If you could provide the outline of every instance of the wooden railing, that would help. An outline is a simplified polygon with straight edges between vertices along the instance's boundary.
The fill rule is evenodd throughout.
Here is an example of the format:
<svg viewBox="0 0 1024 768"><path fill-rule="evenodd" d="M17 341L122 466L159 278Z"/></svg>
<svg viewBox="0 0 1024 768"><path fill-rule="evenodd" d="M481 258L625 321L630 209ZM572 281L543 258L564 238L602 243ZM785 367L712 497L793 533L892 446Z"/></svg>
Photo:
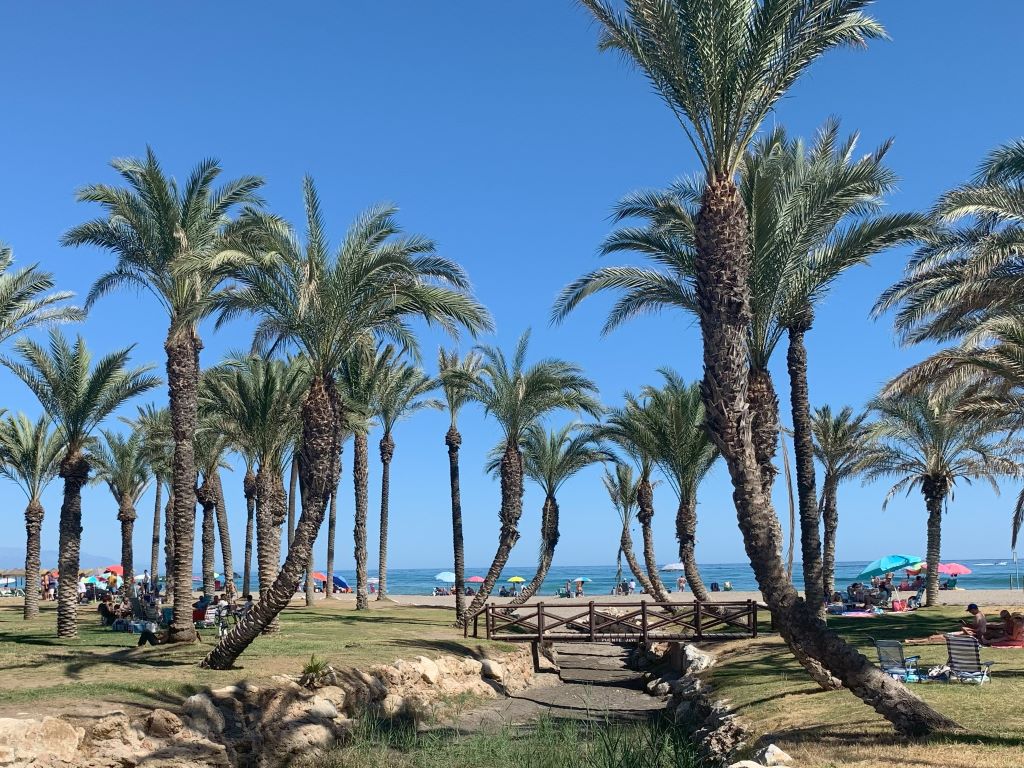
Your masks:
<svg viewBox="0 0 1024 768"><path fill-rule="evenodd" d="M486 639L510 642L634 642L723 640L758 636L758 602L753 600L728 602L665 603L646 601L634 603L590 601L586 606L538 603L515 606L488 604L465 624L464 633L468 638L472 624L472 637L480 637L480 618L484 620L484 631Z"/></svg>

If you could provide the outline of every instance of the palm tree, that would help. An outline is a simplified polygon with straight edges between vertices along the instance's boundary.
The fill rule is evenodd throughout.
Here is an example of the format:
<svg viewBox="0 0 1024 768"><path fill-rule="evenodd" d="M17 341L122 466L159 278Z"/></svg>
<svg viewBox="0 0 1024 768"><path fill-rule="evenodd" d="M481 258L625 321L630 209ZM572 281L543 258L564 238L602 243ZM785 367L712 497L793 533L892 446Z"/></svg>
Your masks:
<svg viewBox="0 0 1024 768"><path fill-rule="evenodd" d="M823 590L826 597L834 593L835 546L838 523L837 490L840 483L853 477L860 471L862 462L872 449L867 412L854 413L853 409L847 405L834 415L829 405L825 405L815 410L812 419L812 430L814 438L814 452L824 471L824 476L819 506L823 524Z"/></svg>
<svg viewBox="0 0 1024 768"><path fill-rule="evenodd" d="M653 537L654 498L652 477L655 466L655 454L657 450L650 424L652 417L646 410L646 405L630 392L624 394L625 406L610 410L603 425L598 430L601 439L608 440L620 447L636 465L639 472L636 482L636 518L640 522L643 540L644 559L647 570L646 576L634 572L647 593L655 595L661 603L669 600L668 593L659 576ZM691 584L698 599L706 599L706 593L697 573L693 570ZM634 557L631 537L627 528L623 535L629 542L628 558ZM629 523L633 518L633 513L629 512Z"/></svg>
<svg viewBox="0 0 1024 768"><path fill-rule="evenodd" d="M818 56L839 45L861 45L885 34L880 24L862 12L868 0L796 0L724 3L714 0L628 0L622 13L607 0L581 0L603 28L601 48L617 50L638 66L679 120L703 167L705 183L695 224L694 286L703 343L704 379L703 388L709 433L728 465L745 546L760 587L783 635L794 645L818 659L854 693L890 720L901 734L921 735L952 724L880 671L825 626L815 607L806 606L785 574L779 554L780 527L762 480L751 424L747 338L751 317L749 278L751 263L747 215L735 180L742 158L775 104Z"/></svg>
<svg viewBox="0 0 1024 768"><path fill-rule="evenodd" d="M725 4L676 0L632 0L621 15L604 0L584 0L604 28L603 47L617 49L638 64L681 122L702 163L705 180L695 225L694 286L704 346L706 404L709 430L729 466L745 544L760 585L789 644L817 652L860 697L873 703L904 732L926 732L949 723L921 704L903 705L907 692L883 680L863 657L849 652L842 640L824 642L828 631L820 617L810 615L785 574L779 553L780 527L771 505L757 445L765 425L757 425L757 392L749 387L751 367L745 359L751 316L748 279L751 267L747 215L734 179L744 155L773 106L813 60L835 45L860 44L884 33L878 24L862 13L863 0ZM708 57L706 41L714 41L714 54Z"/></svg>
<svg viewBox="0 0 1024 768"><path fill-rule="evenodd" d="M4 359L4 364L29 387L60 429L64 442L64 451L58 473L64 482L63 504L61 509L58 564L59 578L57 627L58 637L77 637L77 596L81 529L81 489L88 481L91 467L87 455L92 433L102 421L128 400L159 385L159 379L149 374L150 366L127 369L130 347L104 356L92 368L92 356L81 336L71 345L57 329L49 333L49 349L32 340L23 337L14 346L22 361Z"/></svg>
<svg viewBox="0 0 1024 768"><path fill-rule="evenodd" d="M422 369L397 361L388 371L376 399L376 417L383 431L379 444L382 468L381 489L380 539L378 575L379 579L377 600L385 599L387 592L387 559L390 468L395 449L393 430L398 421L406 419L423 410L432 409L441 410L444 406L439 399L426 397L438 386L438 382L431 378Z"/></svg>
<svg viewBox="0 0 1024 768"><path fill-rule="evenodd" d="M675 371L665 368L659 370L665 381L661 387L645 386L641 393L645 400L643 411L644 421L652 440L652 455L677 496L678 504L675 524L680 556L691 591L698 600L708 599L696 562L695 551L697 516L697 495L698 487L718 458L718 452L704 428L705 414L699 384L687 385Z"/></svg>
<svg viewBox="0 0 1024 768"><path fill-rule="evenodd" d="M938 597L938 566L940 561L942 512L958 480L970 483L976 480L988 482L998 493L997 478L1001 476L1019 476L1023 470L1019 461L1024 447L1017 441L998 437L1004 425L997 420L964 415L956 410L964 395L957 390L934 391L923 387L915 392L877 398L870 404L875 420L869 432L876 443L860 465L866 483L885 477L897 479L885 498L886 503L899 492L919 489L924 497L928 514L926 559L928 567L927 584L927 605L934 605Z"/></svg>
<svg viewBox="0 0 1024 768"><path fill-rule="evenodd" d="M173 461L173 441L171 435L170 411L166 408L156 408L153 404L140 406L135 419L124 419L131 428L142 433L147 464L153 477L155 487L154 514L151 542L150 572L153 587L158 585L160 534L162 507L162 486L170 480Z"/></svg>
<svg viewBox="0 0 1024 768"><path fill-rule="evenodd" d="M73 293L65 291L53 291L54 283L53 275L49 272L40 270L35 264L12 271L14 260L12 248L0 242L0 345L31 328L60 323L82 321L85 315L81 309L71 306L62 306L62 302L74 297Z"/></svg>
<svg viewBox="0 0 1024 768"><path fill-rule="evenodd" d="M200 395L200 412L212 422L210 430L219 432L236 445L245 445L258 469L253 481L257 536L257 560L261 602L278 575L281 553L281 530L287 516L283 475L298 423L300 402L308 381L306 368L295 360L288 362L250 357L233 357L205 375ZM280 627L276 622L269 622L266 629L272 633Z"/></svg>
<svg viewBox="0 0 1024 768"><path fill-rule="evenodd" d="M218 490L220 468L231 468L224 458L231 445L231 439L224 433L219 418L205 422L200 420L200 425L195 437L194 452L198 476L196 481L195 496L203 511L201 545L203 595L212 598L216 588L215 562L216 528L220 528L222 542L226 524L217 526L220 515ZM224 578L230 577L233 567L228 559L223 565Z"/></svg>
<svg viewBox="0 0 1024 768"><path fill-rule="evenodd" d="M449 351L441 347L438 353L439 378L450 420L449 428L445 436L449 460L455 583L454 582L456 617L457 623L463 623L465 615L465 562L459 466L459 454L462 438L457 425L458 413L471 399L470 390L478 377L482 363L481 357L475 352L470 352L460 359L456 350Z"/></svg>
<svg viewBox="0 0 1024 768"><path fill-rule="evenodd" d="M306 245L301 245L292 228L278 218L250 210L231 234L237 249L249 258L232 264L237 286L220 299L221 322L241 314L256 314L259 319L254 341L261 352L292 345L303 353L309 367L309 384L302 403L302 429L300 477L304 491L303 508L285 564L258 606L226 636L201 664L216 669L228 667L288 603L311 556L312 541L321 525L335 481L346 422L335 374L354 348L372 338L392 338L411 350L417 346L408 321L418 316L454 334L462 327L474 333L492 327L487 311L469 295L467 277L455 263L436 255L433 242L418 236L401 236L392 207L376 207L357 219L336 254L329 252L318 196L312 179L307 178L304 185L307 225Z"/></svg>
<svg viewBox="0 0 1024 768"><path fill-rule="evenodd" d="M127 186L117 187L104 184L87 185L77 195L79 201L98 203L106 215L71 228L62 239L63 245L92 245L115 254L116 266L95 281L86 300L87 309L106 294L123 287L147 289L169 315L169 330L164 344L174 447L170 495L173 499L174 563L174 617L168 632L170 641L192 642L197 637L192 619L191 578L195 520L195 486L196 472L193 441L197 428L197 403L200 374L199 355L203 345L197 331L200 321L211 314L224 271L213 268L213 258L222 248L220 236L231 211L239 205L260 203L255 194L263 180L249 175L215 188L213 184L222 170L216 160L206 158L195 167L182 188L164 172L151 148L147 148L145 159L115 159L111 164Z"/></svg>
<svg viewBox="0 0 1024 768"><path fill-rule="evenodd" d="M103 440L93 442L89 450L88 460L97 470L92 482L105 482L118 506L118 518L121 530L121 562L124 585L134 584L133 534L137 503L148 488L152 477L143 432L135 430L127 436L107 430L101 430Z"/></svg>
<svg viewBox="0 0 1024 768"><path fill-rule="evenodd" d="M563 484L574 475L591 465L614 459L609 453L601 449L594 430L574 421L560 428L548 430L534 423L526 432L522 448L524 474L540 486L545 495L541 515L541 540L537 571L534 577L513 600L513 604L524 604L540 588L547 576L560 535L558 493ZM499 472L504 446L500 444L491 454L488 472Z"/></svg>
<svg viewBox="0 0 1024 768"><path fill-rule="evenodd" d="M645 572L636 559L630 529L638 502L639 479L634 480L632 468L624 462L616 462L614 474L606 468L602 479L613 505L618 513L622 524L620 539L619 552L625 556L628 566L646 594L657 594L649 575L651 571ZM657 597L662 602L665 598Z"/></svg>
<svg viewBox="0 0 1024 768"><path fill-rule="evenodd" d="M499 465L501 495L499 543L491 565L463 620L479 611L489 596L519 536L518 523L522 513L523 482L524 472L521 449L529 431L547 416L562 409L597 416L604 410L596 399L597 387L576 365L554 358L545 359L526 367L526 361L530 332L526 330L520 338L510 362L498 347L484 345L477 348L483 360L478 377L466 382L472 398L497 420L503 432L502 453Z"/></svg>
<svg viewBox="0 0 1024 768"><path fill-rule="evenodd" d="M341 392L346 425L353 432L354 558L356 566L356 610L368 609L367 538L368 508L368 435L374 416L378 415L378 401L394 361L394 349L390 345L378 350L367 344L354 349L341 365L337 378Z"/></svg>
<svg viewBox="0 0 1024 768"><path fill-rule="evenodd" d="M27 536L26 541L24 620L38 617L40 593L41 527L45 515L41 500L42 493L58 474L66 442L59 430L53 429L50 417L44 414L34 424L23 413L7 417L0 422L0 473L19 485L28 499L25 515Z"/></svg>

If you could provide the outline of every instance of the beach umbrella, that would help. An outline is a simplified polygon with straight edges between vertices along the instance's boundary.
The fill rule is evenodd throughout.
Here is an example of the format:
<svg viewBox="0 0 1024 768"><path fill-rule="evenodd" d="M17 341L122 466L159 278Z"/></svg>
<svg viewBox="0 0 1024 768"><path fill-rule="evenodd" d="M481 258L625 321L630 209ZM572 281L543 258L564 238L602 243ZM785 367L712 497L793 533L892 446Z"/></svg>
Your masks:
<svg viewBox="0 0 1024 768"><path fill-rule="evenodd" d="M336 575L333 578L333 586L342 589L349 589L349 585L345 579Z"/></svg>
<svg viewBox="0 0 1024 768"><path fill-rule="evenodd" d="M590 578L584 577L578 577L572 580L573 583L589 583L592 581Z"/></svg>
<svg viewBox="0 0 1024 768"><path fill-rule="evenodd" d="M327 582L327 576L321 572L313 572L311 575L314 580L321 582Z"/></svg>
<svg viewBox="0 0 1024 768"><path fill-rule="evenodd" d="M372 577L367 580L369 584L379 584L380 579L376 577Z"/></svg>
<svg viewBox="0 0 1024 768"><path fill-rule="evenodd" d="M671 563L661 568L661 571L665 572L684 571L685 567L683 563L678 562L676 563Z"/></svg>
<svg viewBox="0 0 1024 768"><path fill-rule="evenodd" d="M953 562L955 563L940 563L937 570L940 574L952 576L968 575L973 572L968 566ZM923 563L913 569L907 569L907 573L914 575L922 572L927 571L927 564Z"/></svg>
<svg viewBox="0 0 1024 768"><path fill-rule="evenodd" d="M483 577L474 575L465 580L469 583L482 583L486 580Z"/></svg>
<svg viewBox="0 0 1024 768"><path fill-rule="evenodd" d="M99 581L95 575L89 577L84 579L84 583L87 584L98 585Z"/></svg>
<svg viewBox="0 0 1024 768"><path fill-rule="evenodd" d="M507 582L512 583L522 583L526 581L523 577L519 576L514 576L507 579Z"/></svg>
<svg viewBox="0 0 1024 768"><path fill-rule="evenodd" d="M123 567L120 565L109 565L104 570L105 573L112 573L119 576L123 576Z"/></svg>
<svg viewBox="0 0 1024 768"><path fill-rule="evenodd" d="M446 583L454 583L456 579L455 573L446 571L435 575L434 579Z"/></svg>
<svg viewBox="0 0 1024 768"><path fill-rule="evenodd" d="M861 573L857 576L857 580L866 580L876 576L881 576L893 571L902 570L915 566L922 562L922 558L915 556L911 556L899 554L893 554L878 559L868 564Z"/></svg>

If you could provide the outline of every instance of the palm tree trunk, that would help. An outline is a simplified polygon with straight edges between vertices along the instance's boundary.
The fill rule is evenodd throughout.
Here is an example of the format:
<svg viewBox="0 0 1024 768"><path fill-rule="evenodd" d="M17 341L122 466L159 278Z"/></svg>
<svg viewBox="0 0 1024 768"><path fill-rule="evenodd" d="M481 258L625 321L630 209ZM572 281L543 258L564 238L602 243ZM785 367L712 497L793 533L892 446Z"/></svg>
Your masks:
<svg viewBox="0 0 1024 768"><path fill-rule="evenodd" d="M465 616L465 563L460 481L459 454L462 438L456 426L452 423L445 437L445 443L448 450L450 477L453 547L455 582L455 600L456 622L461 625Z"/></svg>
<svg viewBox="0 0 1024 768"><path fill-rule="evenodd" d="M501 460L500 471L501 498L499 543L494 558L485 578L471 604L459 623L463 625L471 617L481 610L507 562L509 556L520 535L517 526L522 514L522 502L524 489L522 456L514 441L508 441Z"/></svg>
<svg viewBox="0 0 1024 768"><path fill-rule="evenodd" d="M824 594L828 600L835 591L834 575L835 571L835 550L838 522L837 499L837 483L833 476L826 474L823 484L820 508L823 524L823 542L822 573Z"/></svg>
<svg viewBox="0 0 1024 768"><path fill-rule="evenodd" d="M796 509L794 498L791 468L785 438L781 441L782 449L782 457L785 479L789 514L788 527L789 531L786 565L786 578L792 581L794 563L796 523Z"/></svg>
<svg viewBox="0 0 1024 768"><path fill-rule="evenodd" d="M354 536L354 555L356 566L356 610L368 609L367 582L367 528L368 506L368 443L366 434L358 431L354 435L353 479L355 503Z"/></svg>
<svg viewBox="0 0 1024 768"><path fill-rule="evenodd" d="M751 435L755 456L761 473L763 493L769 498L778 471L774 462L778 447L780 427L779 422L779 401L770 372L765 369L751 368L748 373L748 395L750 412Z"/></svg>
<svg viewBox="0 0 1024 768"><path fill-rule="evenodd" d="M122 579L128 593L131 594L131 588L134 583L134 566L133 541L134 523L137 517L135 508L124 499L119 505L118 519L120 523Z"/></svg>
<svg viewBox="0 0 1024 768"><path fill-rule="evenodd" d="M169 492L164 512L165 542L164 546L165 556L165 571L164 600L173 604L174 597L173 586L174 581L175 553L174 524L174 494L172 488Z"/></svg>
<svg viewBox="0 0 1024 768"><path fill-rule="evenodd" d="M38 499L31 499L25 511L26 528L25 597L23 615L24 620L36 618L39 614L41 558L41 528L44 516L44 509Z"/></svg>
<svg viewBox="0 0 1024 768"><path fill-rule="evenodd" d="M637 519L641 526L643 545L643 553L648 579L651 589L646 590L660 602L669 602L670 598L666 589L659 576L653 536L652 523L654 514L653 497L653 488L646 473L639 483L637 493L638 512Z"/></svg>
<svg viewBox="0 0 1024 768"><path fill-rule="evenodd" d="M928 513L927 529L926 560L927 564L926 587L926 605L930 607L937 604L939 595L938 567L940 563L941 553L941 539L942 507L948 488L948 482L942 479L936 480L927 477L922 487Z"/></svg>
<svg viewBox="0 0 1024 768"><path fill-rule="evenodd" d="M82 525L81 498L81 488L87 483L90 466L79 450L73 450L62 460L59 475L64 481L64 492L60 518L58 566L59 575L58 596L57 637L77 637L77 587L79 574Z"/></svg>
<svg viewBox="0 0 1024 768"><path fill-rule="evenodd" d="M332 598L334 587L335 544L336 540L337 506L338 491L341 477L341 465L340 454L341 450L339 447L339 457L332 474L333 479L330 494L328 522L327 563L326 575L328 579L326 590L326 595Z"/></svg>
<svg viewBox="0 0 1024 768"><path fill-rule="evenodd" d="M820 534L808 383L807 374L807 353L803 338L810 325L810 318L804 314L799 325L791 326L788 330L789 343L787 353L787 362L790 380L792 420L794 432L794 452L800 520L801 546L805 600L824 617L825 597L823 590L822 544Z"/></svg>
<svg viewBox="0 0 1024 768"><path fill-rule="evenodd" d="M211 477L212 488L215 498L215 504L217 527L217 534L220 540L223 570L225 590L229 582L233 584L234 575L233 566L233 558L228 521L228 515L225 502L222 482L219 470L215 470Z"/></svg>
<svg viewBox="0 0 1024 768"><path fill-rule="evenodd" d="M252 471L251 467L247 467L243 482L243 490L246 501L247 517L244 550L242 596L250 594L251 586L251 570L254 524L256 514L257 492L256 475Z"/></svg>
<svg viewBox="0 0 1024 768"><path fill-rule="evenodd" d="M288 492L288 506L287 519L288 523L287 532L287 544L290 549L294 535L296 508L296 495L299 473L299 469L297 461L297 457L293 456L291 463L290 476Z"/></svg>
<svg viewBox="0 0 1024 768"><path fill-rule="evenodd" d="M302 471L306 474L304 503L293 541L284 564L273 583L261 596L261 600L217 645L199 665L205 668L228 669L240 655L288 604L294 594L310 556L313 540L323 521L329 495L334 485L336 463L339 459L344 415L333 379L314 378L302 406L303 438L303 454Z"/></svg>
<svg viewBox="0 0 1024 768"><path fill-rule="evenodd" d="M651 595L655 594L653 585L638 561L635 555L632 538L628 524L624 524L620 538L620 548L626 558L627 564L646 594Z"/></svg>
<svg viewBox="0 0 1024 768"><path fill-rule="evenodd" d="M379 446L382 467L381 490L379 563L378 574L379 578L377 600L382 600L386 597L387 589L387 557L389 505L390 466L394 453L395 445L391 435L387 433L381 438Z"/></svg>
<svg viewBox="0 0 1024 768"><path fill-rule="evenodd" d="M202 552L201 556L202 576L202 591L204 596L211 599L216 591L215 582L215 514L216 498L208 478L204 477L203 482L196 490L196 497L202 508L202 534L201 538Z"/></svg>
<svg viewBox="0 0 1024 768"><path fill-rule="evenodd" d="M755 576L780 631L790 645L823 663L848 689L892 722L898 731L909 736L919 736L956 725L917 698L901 684L888 677L828 627L815 611L809 608L786 577L780 557L780 527L764 485L761 465L755 452L747 385L747 334L750 321L748 224L745 207L732 177L718 173L710 177L703 193L696 224L695 284L703 344L704 369L703 398L706 406L708 431L726 461L732 481L739 525Z"/></svg>
<svg viewBox="0 0 1024 768"><path fill-rule="evenodd" d="M313 578L315 559L315 541L319 534L319 530L314 534L306 569L305 592L305 601L306 607L313 607L315 599L315 582ZM305 487L302 473L300 467L299 486L299 492L303 507L306 505L305 493Z"/></svg>
<svg viewBox="0 0 1024 768"><path fill-rule="evenodd" d="M257 494L257 557L260 601L268 600L268 591L275 582L278 575L280 558L281 529L286 513L286 504L283 480L277 469L261 466L256 474ZM279 631L279 623L275 617L261 629L266 635Z"/></svg>
<svg viewBox="0 0 1024 768"><path fill-rule="evenodd" d="M192 619L192 575L196 504L195 489L197 476L193 440L197 427L199 369L199 353L203 345L194 333L186 329L171 330L165 343L167 376L174 448L172 468L172 483L174 542L173 586L174 592L174 614L168 633L168 642L195 642L198 638Z"/></svg>
<svg viewBox="0 0 1024 768"><path fill-rule="evenodd" d="M158 581L160 538L162 491L162 483L159 478L155 478L155 496L154 513L151 546L150 573L150 583L149 588L154 591Z"/></svg>
<svg viewBox="0 0 1024 768"><path fill-rule="evenodd" d="M559 509L556 498L551 495L546 495L542 510L541 539L541 544L537 570L533 578L518 595L512 599L511 604L523 604L541 587L548 573L553 560L553 556L559 539Z"/></svg>
<svg viewBox="0 0 1024 768"><path fill-rule="evenodd" d="M696 528L697 524L696 503L692 497L682 495L679 500L676 518L676 533L679 546L679 553L680 561L683 565L686 581L695 599L702 601L709 601L709 595L701 577L696 563L695 552Z"/></svg>

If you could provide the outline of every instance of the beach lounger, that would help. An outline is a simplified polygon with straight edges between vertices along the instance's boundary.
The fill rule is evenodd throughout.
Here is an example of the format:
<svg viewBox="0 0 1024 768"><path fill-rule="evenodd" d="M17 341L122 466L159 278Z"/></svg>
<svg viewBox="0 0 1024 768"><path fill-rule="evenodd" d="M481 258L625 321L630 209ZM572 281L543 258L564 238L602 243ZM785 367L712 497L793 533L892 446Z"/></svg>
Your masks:
<svg viewBox="0 0 1024 768"><path fill-rule="evenodd" d="M877 640L870 638L875 645L879 660L879 665L883 672L902 682L916 682L920 679L917 664L920 659L919 655L904 657L903 644L898 640Z"/></svg>
<svg viewBox="0 0 1024 768"><path fill-rule="evenodd" d="M195 628L207 628L216 626L218 610L217 606L211 604L206 608L202 618L194 620Z"/></svg>
<svg viewBox="0 0 1024 768"><path fill-rule="evenodd" d="M957 634L945 634L949 658L947 663L950 669L950 680L955 679L961 682L972 682L980 684L990 680L990 668L995 662L982 662L980 658L980 645L976 639L967 635Z"/></svg>

